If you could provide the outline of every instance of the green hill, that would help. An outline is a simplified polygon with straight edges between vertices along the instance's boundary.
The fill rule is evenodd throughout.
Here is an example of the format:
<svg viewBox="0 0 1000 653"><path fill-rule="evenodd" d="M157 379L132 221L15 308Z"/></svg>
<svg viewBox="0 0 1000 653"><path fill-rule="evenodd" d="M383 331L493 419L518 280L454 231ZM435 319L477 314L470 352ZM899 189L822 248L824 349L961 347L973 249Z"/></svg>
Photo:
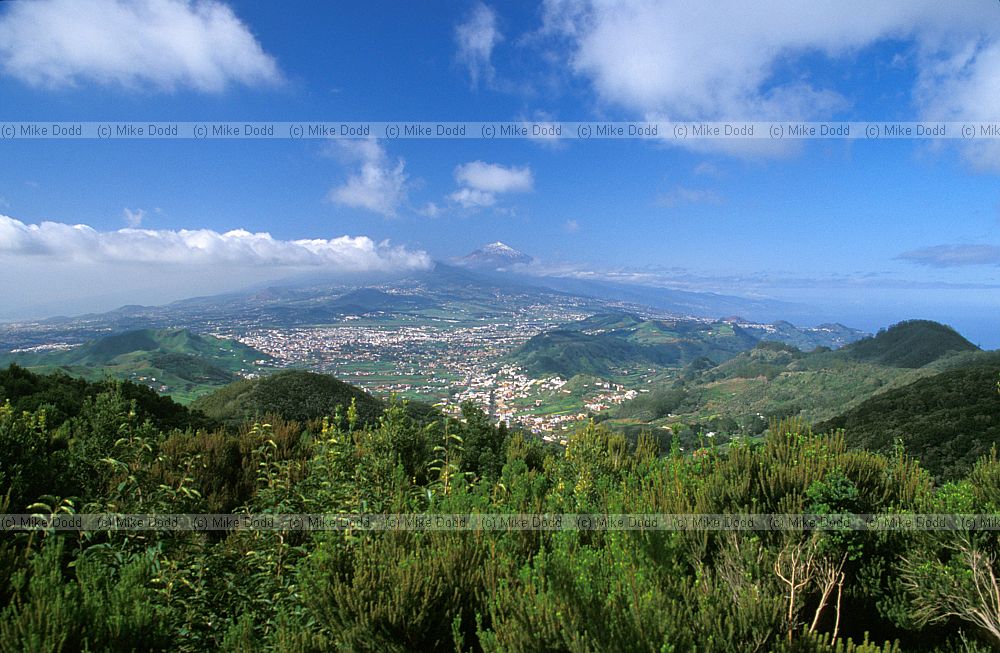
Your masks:
<svg viewBox="0 0 1000 653"><path fill-rule="evenodd" d="M576 331L596 332L607 331L620 331L633 329L644 323L643 319L631 313L605 313L593 315L583 319L563 325L562 329Z"/></svg>
<svg viewBox="0 0 1000 653"><path fill-rule="evenodd" d="M819 430L845 429L848 442L854 446L877 451L889 451L897 440L901 440L908 452L920 460L922 465L941 478L956 478L968 472L974 462L1000 442L1000 396L997 385L1000 374L1000 354L990 353L971 366L940 373L874 396L841 415L816 425Z"/></svg>
<svg viewBox="0 0 1000 653"><path fill-rule="evenodd" d="M599 376L613 376L616 369L651 362L649 358L652 353L639 346L618 338L572 331L555 330L532 337L514 353L514 358L534 376L554 374L567 378L580 374Z"/></svg>
<svg viewBox="0 0 1000 653"><path fill-rule="evenodd" d="M879 394L945 371L976 365L987 356L949 327L932 322L912 321L895 325L873 336L833 351L823 348L806 353L785 344L765 341L717 365L707 365L705 360L694 360L681 374L676 385L668 390L657 390L623 405L610 415L611 420L635 426L636 422L653 425L672 413L671 419L698 423L719 415L731 416L744 424L759 424L760 418L799 416L811 422L829 420Z"/></svg>
<svg viewBox="0 0 1000 653"><path fill-rule="evenodd" d="M757 340L736 326L719 322L711 323L692 320L643 320L628 314L606 314L591 317L532 337L509 357L535 376L556 374L568 378L582 373L607 378L628 369L656 367L681 367L701 357L717 363L753 346Z"/></svg>
<svg viewBox="0 0 1000 653"><path fill-rule="evenodd" d="M241 380L219 389L194 401L191 406L212 418L229 425L235 425L269 414L278 415L285 419L303 422L313 419L333 416L339 409L343 415L354 400L360 421L365 424L374 424L387 406L385 402L356 387L343 382L332 376L297 370L286 370L262 378ZM427 415L432 409L421 404L410 403L407 410L414 416Z"/></svg>
<svg viewBox="0 0 1000 653"><path fill-rule="evenodd" d="M951 353L977 350L978 348L950 327L936 322L925 320L911 320L899 323L881 331L873 337L863 339L844 347L840 352L855 360L902 368L920 368Z"/></svg>
<svg viewBox="0 0 1000 653"><path fill-rule="evenodd" d="M529 373L538 376L553 374L569 377L579 373L601 376L615 375L625 369L654 367L675 368L687 366L696 361L703 367L712 367L754 347L759 342L772 342L780 347L790 345L811 349L837 347L857 341L863 334L859 331L837 324L826 324L815 327L799 327L787 322L768 324L749 323L736 316L713 322L694 319L645 319L632 313L603 313L562 325L555 330L540 334L529 340L507 359L525 367Z"/></svg>
<svg viewBox="0 0 1000 653"><path fill-rule="evenodd" d="M0 354L0 365L14 363L38 372L60 371L93 380L100 379L107 375L147 385L180 401L186 401L240 378L244 374L259 370L259 361L269 360L267 355L236 341L197 334L185 329L141 329L105 336L67 350L39 352L19 352Z"/></svg>

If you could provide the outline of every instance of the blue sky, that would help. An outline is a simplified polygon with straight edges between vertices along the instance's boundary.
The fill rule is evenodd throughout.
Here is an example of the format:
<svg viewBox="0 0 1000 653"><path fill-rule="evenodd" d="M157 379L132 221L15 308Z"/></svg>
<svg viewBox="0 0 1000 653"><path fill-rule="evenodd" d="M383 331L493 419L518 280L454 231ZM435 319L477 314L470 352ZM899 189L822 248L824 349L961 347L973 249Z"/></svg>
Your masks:
<svg viewBox="0 0 1000 653"><path fill-rule="evenodd" d="M1000 346L994 323L1000 296L1000 144L947 141L808 141L782 147L739 141L676 144L647 141L264 141L14 141L0 141L0 261L10 273L0 280L0 318L17 318L164 301L321 268L353 273L419 268L499 239L536 257L537 272L601 275L683 288L788 299L813 306L815 321L834 319L869 329L908 317L929 317L951 323L983 345ZM707 12L700 3L462 2L311 3L81 0L0 4L0 121L421 120L1000 120L1000 5L990 0L950 2L720 2Z"/></svg>

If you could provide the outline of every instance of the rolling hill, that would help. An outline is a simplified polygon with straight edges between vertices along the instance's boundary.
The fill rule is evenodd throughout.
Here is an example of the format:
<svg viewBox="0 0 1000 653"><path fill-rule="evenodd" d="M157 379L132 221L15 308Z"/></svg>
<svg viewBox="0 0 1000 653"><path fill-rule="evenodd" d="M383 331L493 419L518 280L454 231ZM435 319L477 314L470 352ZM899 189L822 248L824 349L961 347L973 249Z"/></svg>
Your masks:
<svg viewBox="0 0 1000 653"><path fill-rule="evenodd" d="M779 342L783 337L798 342L829 346L852 340L861 333L839 325L813 329L801 329L786 322L776 325L753 324L748 327L734 319L713 322L689 319L645 319L630 313L603 313L563 325L558 328L532 337L508 358L521 365L533 376L557 374L568 378L580 373L606 377L616 375L627 369L656 367L677 368L697 362L702 366L714 366L752 348L763 339Z"/></svg>
<svg viewBox="0 0 1000 653"><path fill-rule="evenodd" d="M261 364L269 359L268 355L235 341L197 334L185 329L141 329L105 336L69 349L52 351L25 351L0 354L0 366L14 363L37 372L58 371L96 381L107 375L147 385L182 402L238 379L241 375L259 370Z"/></svg>
<svg viewBox="0 0 1000 653"><path fill-rule="evenodd" d="M813 327L798 327L784 320L779 320L771 324L750 323L740 318L727 318L723 321L734 323L764 341L772 341L790 344L803 351L809 351L818 347L839 348L859 340L866 336L863 332L838 323L826 323Z"/></svg>
<svg viewBox="0 0 1000 653"><path fill-rule="evenodd" d="M699 422L720 415L729 416L744 424L761 425L761 418L799 416L813 422L832 419L878 394L939 373L976 364L991 354L982 352L949 327L926 321L903 322L837 350L820 349L804 352L785 344L765 341L716 365L704 360L692 361L670 388L654 388L650 393L622 406L609 418L622 424L655 423L666 419Z"/></svg>
<svg viewBox="0 0 1000 653"><path fill-rule="evenodd" d="M532 337L510 356L532 375L538 377L555 374L568 378L581 373L602 377L612 377L634 368L667 367L680 367L702 356L718 362L752 346L756 341L737 327L721 324L711 324L655 321L643 322L634 326L593 331L580 328L565 328L549 331Z"/></svg>
<svg viewBox="0 0 1000 653"><path fill-rule="evenodd" d="M897 324L880 332L872 337L863 339L849 345L842 350L842 354L854 360L903 368L919 368L935 361L950 353L976 351L978 348L950 327L939 323L927 320L909 320Z"/></svg>

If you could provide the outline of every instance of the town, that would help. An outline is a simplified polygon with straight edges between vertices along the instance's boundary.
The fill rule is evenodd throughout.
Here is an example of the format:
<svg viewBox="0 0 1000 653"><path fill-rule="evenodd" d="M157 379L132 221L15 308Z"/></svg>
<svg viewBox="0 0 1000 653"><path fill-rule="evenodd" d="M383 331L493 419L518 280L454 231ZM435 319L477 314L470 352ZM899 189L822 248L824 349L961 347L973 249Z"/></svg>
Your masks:
<svg viewBox="0 0 1000 653"><path fill-rule="evenodd" d="M273 357L280 367L303 367L331 374L375 394L433 403L447 413L458 415L464 402L472 401L499 422L521 427L554 441L571 425L637 396L641 391L598 378L577 379L574 383L556 376L541 379L529 378L518 365L502 361L524 341L559 322L500 320L466 324L371 324L357 317L338 324L317 327L268 329L260 328L237 332L219 332L215 336L233 338Z"/></svg>

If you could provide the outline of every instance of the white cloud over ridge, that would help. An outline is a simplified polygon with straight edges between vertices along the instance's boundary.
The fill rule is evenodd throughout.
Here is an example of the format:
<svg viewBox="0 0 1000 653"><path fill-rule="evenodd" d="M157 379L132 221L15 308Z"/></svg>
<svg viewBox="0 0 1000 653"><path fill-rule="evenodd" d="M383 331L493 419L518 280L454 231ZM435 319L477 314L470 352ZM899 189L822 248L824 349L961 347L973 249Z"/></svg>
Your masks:
<svg viewBox="0 0 1000 653"><path fill-rule="evenodd" d="M180 88L190 88L203 92L218 92L233 84L252 86L279 83L282 78L275 60L265 52L254 36L228 5L211 0L35 0L10 3L0 15L0 68L6 74L38 87L72 87L82 83L170 91Z"/></svg>
<svg viewBox="0 0 1000 653"><path fill-rule="evenodd" d="M222 233L211 230L155 230L131 228L102 232L85 225L50 222L28 224L0 214L0 257L10 256L94 265L115 264L252 267L261 266L288 268L321 268L325 271L349 274L394 272L429 268L433 262L426 253L375 241L365 236L345 236L329 239L278 240L268 234L237 230Z"/></svg>
<svg viewBox="0 0 1000 653"><path fill-rule="evenodd" d="M360 163L360 169L349 177L343 184L331 190L328 197L331 201L350 207L367 210L388 217L395 217L400 207L407 203L409 189L408 176L405 171L405 162L401 157L392 162L385 150L375 139L335 141L339 151L348 160Z"/></svg>
<svg viewBox="0 0 1000 653"><path fill-rule="evenodd" d="M481 79L491 83L495 74L491 59L494 47L504 39L497 26L497 17L495 11L483 3L477 3L466 21L455 27L455 38L458 48L456 56L459 63L466 67L473 85L477 85Z"/></svg>

